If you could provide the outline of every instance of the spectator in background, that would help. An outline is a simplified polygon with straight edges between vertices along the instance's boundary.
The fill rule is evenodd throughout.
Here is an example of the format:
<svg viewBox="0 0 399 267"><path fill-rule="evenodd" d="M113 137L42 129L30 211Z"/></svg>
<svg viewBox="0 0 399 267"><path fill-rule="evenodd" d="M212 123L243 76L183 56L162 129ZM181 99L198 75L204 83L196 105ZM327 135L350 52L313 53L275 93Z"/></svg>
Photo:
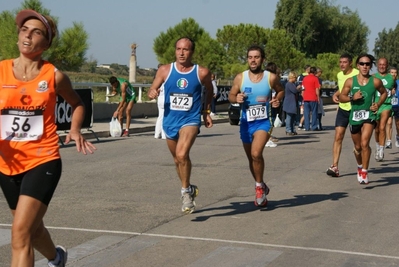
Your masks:
<svg viewBox="0 0 399 267"><path fill-rule="evenodd" d="M310 70L310 65L305 65L304 69L305 71L297 77L297 87L302 89L299 95L298 102L299 105L297 113L297 119L299 123L298 128L300 130L304 130L304 117L303 115L304 111L303 92L303 88L302 84L304 77L308 75Z"/></svg>
<svg viewBox="0 0 399 267"><path fill-rule="evenodd" d="M320 77L322 73L322 69L318 67L316 69L316 76L319 80L320 88L320 96L318 106L317 122L318 128L319 130L323 130L322 123L322 116L325 116L325 112L324 111L322 95L321 90L323 81L322 80Z"/></svg>
<svg viewBox="0 0 399 267"><path fill-rule="evenodd" d="M166 136L162 126L163 122L164 112L164 90L163 83L159 89L159 95L157 99L158 115L156 122L155 129L154 138L159 139L166 139ZM162 64L158 64L158 70L161 65L162 67Z"/></svg>
<svg viewBox="0 0 399 267"><path fill-rule="evenodd" d="M215 78L215 76L212 72L211 76L213 89L213 96L211 104L211 114L212 116L216 115L216 105L218 97L219 96L218 91L217 84Z"/></svg>
<svg viewBox="0 0 399 267"><path fill-rule="evenodd" d="M317 124L318 105L320 97L320 88L319 79L315 76L316 72L316 67L311 67L308 75L304 77L302 84L304 89L303 93L304 107L304 117L305 131L318 131ZM310 124L311 121L311 126Z"/></svg>
<svg viewBox="0 0 399 267"><path fill-rule="evenodd" d="M122 130L123 128L123 114L125 111L126 117L126 128L122 132L122 137L129 137L129 131L131 120L131 113L134 103L136 103L136 94L134 89L132 85L125 79L113 76L108 79L112 87L112 95L120 94L120 101L116 110L113 115L113 117L117 117L121 125Z"/></svg>
<svg viewBox="0 0 399 267"><path fill-rule="evenodd" d="M285 93L283 103L283 110L285 111L286 115L285 123L286 131L286 135L297 135L297 132L295 130L295 124L297 112L299 91L300 92L301 91L301 87L296 87L295 82L297 78L297 74L294 72L290 72L288 75L288 81L285 86Z"/></svg>
<svg viewBox="0 0 399 267"><path fill-rule="evenodd" d="M163 129L164 108L164 103L165 99L164 92L164 86L163 83L159 89L159 95L157 101L158 112L158 116L156 122L155 129L154 138L159 139L166 139L165 131Z"/></svg>

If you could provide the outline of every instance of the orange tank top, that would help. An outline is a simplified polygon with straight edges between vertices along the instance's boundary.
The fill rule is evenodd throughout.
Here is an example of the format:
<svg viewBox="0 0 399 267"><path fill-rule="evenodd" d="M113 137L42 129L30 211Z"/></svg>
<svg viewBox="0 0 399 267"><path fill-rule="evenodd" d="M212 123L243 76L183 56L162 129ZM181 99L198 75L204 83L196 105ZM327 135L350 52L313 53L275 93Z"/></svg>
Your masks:
<svg viewBox="0 0 399 267"><path fill-rule="evenodd" d="M31 169L43 163L60 158L58 140L55 111L56 105L55 75L56 69L51 63L44 61L40 73L35 79L26 82L18 80L14 77L13 70L13 59L0 61L0 172L6 175L15 175Z"/></svg>

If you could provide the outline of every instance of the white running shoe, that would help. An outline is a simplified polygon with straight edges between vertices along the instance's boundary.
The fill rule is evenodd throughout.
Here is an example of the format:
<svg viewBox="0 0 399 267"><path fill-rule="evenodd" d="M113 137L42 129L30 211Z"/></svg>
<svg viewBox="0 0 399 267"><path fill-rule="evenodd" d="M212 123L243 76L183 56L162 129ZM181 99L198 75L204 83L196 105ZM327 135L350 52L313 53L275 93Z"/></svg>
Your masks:
<svg viewBox="0 0 399 267"><path fill-rule="evenodd" d="M367 172L363 172L362 170L361 175L361 180L359 180L359 183L362 184L367 184L369 183L368 178L368 174Z"/></svg>
<svg viewBox="0 0 399 267"><path fill-rule="evenodd" d="M359 183L362 183L363 180L362 175L362 168L357 168L357 178Z"/></svg>
<svg viewBox="0 0 399 267"><path fill-rule="evenodd" d="M382 146L379 151L379 156L378 154L379 160L379 161L383 161L384 157L384 149Z"/></svg>
<svg viewBox="0 0 399 267"><path fill-rule="evenodd" d="M265 147L274 147L272 148L277 147L277 144L275 143L271 140L270 140L266 143Z"/></svg>
<svg viewBox="0 0 399 267"><path fill-rule="evenodd" d="M392 149L392 144L391 140L388 140L385 145L385 148L390 149Z"/></svg>
<svg viewBox="0 0 399 267"><path fill-rule="evenodd" d="M380 148L382 147L378 148L375 152L375 159L378 163L379 162L383 161L384 155L384 148Z"/></svg>
<svg viewBox="0 0 399 267"><path fill-rule="evenodd" d="M191 193L186 192L182 193L181 200L182 198L182 211L183 213L190 214L195 211L195 208L196 204L194 199L198 194L199 191L197 186L193 185L190 185L191 189Z"/></svg>
<svg viewBox="0 0 399 267"><path fill-rule="evenodd" d="M56 246L56 250L59 256L60 256L60 260L58 264L54 264L53 262L49 261L48 264L49 267L64 267L66 266L67 258L68 254L66 249L64 247L60 246Z"/></svg>

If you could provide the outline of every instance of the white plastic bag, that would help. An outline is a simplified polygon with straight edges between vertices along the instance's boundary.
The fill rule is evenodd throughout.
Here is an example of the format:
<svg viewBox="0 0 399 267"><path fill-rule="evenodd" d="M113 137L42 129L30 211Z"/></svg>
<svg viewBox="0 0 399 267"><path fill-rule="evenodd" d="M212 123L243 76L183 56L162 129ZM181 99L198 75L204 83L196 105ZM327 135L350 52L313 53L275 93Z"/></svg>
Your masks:
<svg viewBox="0 0 399 267"><path fill-rule="evenodd" d="M122 133L122 131L120 123L118 119L116 118L112 118L110 124L110 135L113 137L120 137Z"/></svg>
<svg viewBox="0 0 399 267"><path fill-rule="evenodd" d="M275 128L280 127L281 127L282 123L282 121L280 119L278 114L277 113L276 118L274 122L274 127L277 127Z"/></svg>

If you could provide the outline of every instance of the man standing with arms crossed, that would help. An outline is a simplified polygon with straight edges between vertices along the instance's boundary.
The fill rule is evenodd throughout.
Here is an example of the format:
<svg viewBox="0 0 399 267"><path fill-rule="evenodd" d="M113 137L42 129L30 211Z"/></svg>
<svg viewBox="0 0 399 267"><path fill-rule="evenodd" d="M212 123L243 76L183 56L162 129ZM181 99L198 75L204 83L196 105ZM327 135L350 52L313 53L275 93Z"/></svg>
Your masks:
<svg viewBox="0 0 399 267"><path fill-rule="evenodd" d="M332 97L335 103L339 104L336 116L335 125L335 134L333 146L333 162L331 166L327 169L327 175L334 177L339 177L339 172L338 165L341 152L343 139L345 135L346 129L349 123L349 118L351 107L351 102L341 103L339 100L339 95L343 88L345 81L349 78L359 74L359 70L352 68L352 56L346 53L341 55L339 60L339 64L341 71L337 75L338 85L338 89L336 93Z"/></svg>
<svg viewBox="0 0 399 267"><path fill-rule="evenodd" d="M195 44L189 37L184 37L177 40L175 44L175 53L176 61L170 64L166 64L159 67L154 80L148 92L149 99L155 99L159 94L159 89L163 83L164 89L164 113L163 128L166 134L168 147L174 159L177 173L181 181L182 186L181 190L182 208L182 212L187 213L192 213L195 209L195 198L198 194L198 190L197 186L190 184L191 167L192 167L189 155L190 150L198 134L201 123L201 102L202 86L204 86L206 91L205 98L205 108L203 114L203 119L206 127L209 128L213 126L212 120L210 114L210 105L213 93L213 88L211 80L211 74L209 70L196 64L192 63L192 57L195 50Z"/></svg>
<svg viewBox="0 0 399 267"><path fill-rule="evenodd" d="M387 92L387 96L383 104L378 109L376 118L377 124L374 133L376 143L375 160L378 161L382 161L384 157L384 150L386 138L386 127L388 120L391 115L392 111L392 106L391 101L392 91L395 85L395 82L392 76L388 71L388 60L385 58L380 58L377 63L377 70L378 72L373 75L381 80ZM375 97L376 103L380 97L380 92L377 91Z"/></svg>
<svg viewBox="0 0 399 267"><path fill-rule="evenodd" d="M273 124L270 119L270 106L277 108L282 100L284 95L284 90L280 82L279 76L273 73L261 69L265 59L265 52L259 45L251 45L247 51L247 60L249 69L237 75L234 80L229 95L229 101L232 103L240 103L242 108L242 116L240 122L240 135L247 158L248 158L250 171L255 181L255 206L267 206L267 200L266 195L270 192L263 179L265 164L264 165L263 151L266 143L271 135ZM276 92L276 97L272 100L271 95L272 87Z"/></svg>

